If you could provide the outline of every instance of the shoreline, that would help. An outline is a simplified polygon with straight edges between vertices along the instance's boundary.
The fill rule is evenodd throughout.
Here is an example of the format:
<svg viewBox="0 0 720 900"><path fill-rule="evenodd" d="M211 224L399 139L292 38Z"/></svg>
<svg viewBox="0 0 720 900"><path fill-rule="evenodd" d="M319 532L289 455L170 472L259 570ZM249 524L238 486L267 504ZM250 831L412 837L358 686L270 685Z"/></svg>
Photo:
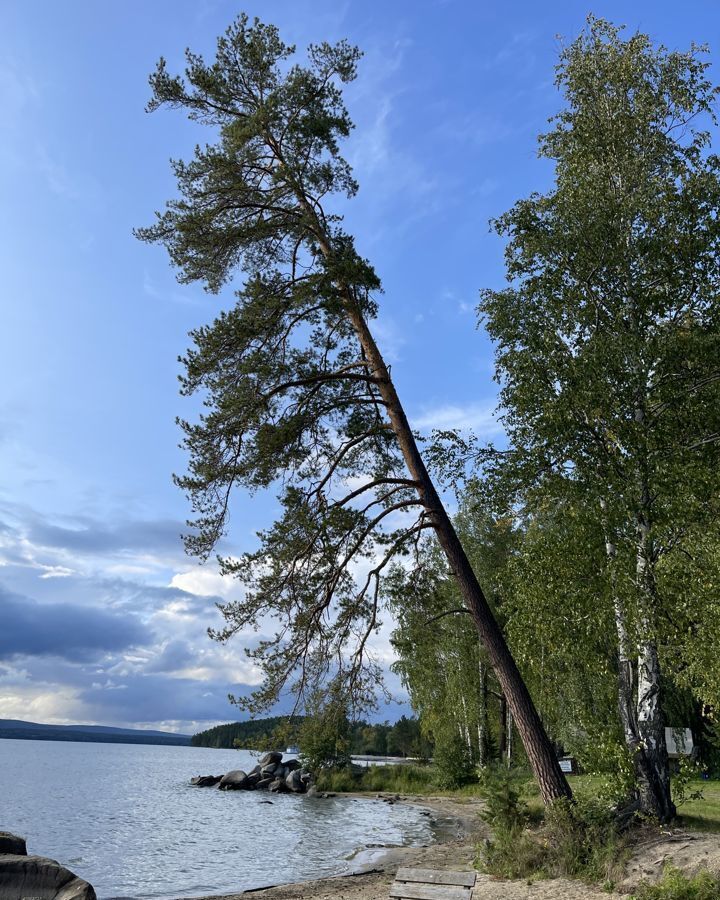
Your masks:
<svg viewBox="0 0 720 900"><path fill-rule="evenodd" d="M277 884L230 893L195 897L191 900L238 900L251 897L260 900L372 900L386 897L398 867L406 865L433 868L449 868L471 870L477 843L489 833L478 814L483 802L476 798L454 798L432 795L402 795L386 792L349 792L338 796L349 798L391 799L395 802L414 805L428 811L433 817L432 827L435 839L429 844L421 846L384 846L360 848L349 861L350 871L336 875L299 882Z"/></svg>
<svg viewBox="0 0 720 900"><path fill-rule="evenodd" d="M350 862L352 870L337 875L291 883L282 883L230 893L196 896L192 900L333 900L387 900L396 872L402 866L473 871L478 844L491 835L489 828L478 816L483 802L477 798L457 798L433 795L398 795L393 793L353 792L342 795L348 798L391 798L395 801L420 807L434 815L433 828L436 838L431 844L420 846L384 846L359 849ZM704 868L720 872L720 835L679 830L672 832L662 832L636 847L620 883L610 893L599 886L565 878L541 880L501 880L479 872L473 894L474 900L606 900L610 897L627 900L642 879L657 880L666 861L672 863L684 871L692 873Z"/></svg>

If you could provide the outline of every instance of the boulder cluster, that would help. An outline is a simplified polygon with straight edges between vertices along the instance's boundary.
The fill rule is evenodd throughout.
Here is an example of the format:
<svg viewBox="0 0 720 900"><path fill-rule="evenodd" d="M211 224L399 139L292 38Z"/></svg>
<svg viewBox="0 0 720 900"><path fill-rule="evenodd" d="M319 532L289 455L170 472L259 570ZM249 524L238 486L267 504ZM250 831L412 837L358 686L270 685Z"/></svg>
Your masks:
<svg viewBox="0 0 720 900"><path fill-rule="evenodd" d="M267 790L274 793L290 792L295 793L306 793L311 786L313 779L312 774L302 767L301 763L296 759L283 760L283 754L278 751L272 751L265 754L251 771L233 770L221 776L206 775L192 778L191 783L199 787L209 787L217 785L220 790Z"/></svg>
<svg viewBox="0 0 720 900"><path fill-rule="evenodd" d="M54 860L39 856L27 854L26 843L23 838L7 832L0 832L0 900L18 900L18 898L33 898L33 900L96 900L96 894L91 885Z"/></svg>

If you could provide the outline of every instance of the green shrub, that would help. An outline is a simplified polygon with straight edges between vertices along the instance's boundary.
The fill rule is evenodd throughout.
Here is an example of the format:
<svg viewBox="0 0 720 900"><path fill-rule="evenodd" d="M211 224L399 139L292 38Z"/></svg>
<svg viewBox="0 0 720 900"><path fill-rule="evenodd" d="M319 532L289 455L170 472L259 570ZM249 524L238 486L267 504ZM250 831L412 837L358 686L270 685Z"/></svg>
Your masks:
<svg viewBox="0 0 720 900"><path fill-rule="evenodd" d="M488 766L482 772L480 778L480 793L486 804L481 816L494 831L512 832L523 829L528 822L529 816L527 806L521 796L522 785L513 776L510 771L500 766Z"/></svg>
<svg viewBox="0 0 720 900"><path fill-rule="evenodd" d="M702 768L696 761L688 759L681 759L677 770L672 777L672 798L677 808L691 801L704 799L703 790L692 790L691 786L700 776L702 772Z"/></svg>
<svg viewBox="0 0 720 900"><path fill-rule="evenodd" d="M620 873L627 851L626 841L618 832L611 809L605 804L583 799L576 802L556 801L545 813L545 818L540 828L531 830L529 812L518 784L510 773L497 769L484 773L480 790L487 804L482 816L492 828L493 836L481 850L480 861L483 868L494 876L508 878L551 877L562 876L612 884Z"/></svg>
<svg viewBox="0 0 720 900"><path fill-rule="evenodd" d="M564 876L595 882L613 883L619 876L628 853L627 839L621 835L616 824L613 808L594 799L578 798L576 802L558 801L547 810L542 832L546 846L545 872L552 877Z"/></svg>
<svg viewBox="0 0 720 900"><path fill-rule="evenodd" d="M476 779L476 773L466 744L455 729L447 731L442 731L435 736L435 746L433 759L438 787L445 789L456 789Z"/></svg>
<svg viewBox="0 0 720 900"><path fill-rule="evenodd" d="M313 714L305 717L298 731L298 744L302 761L313 772L317 774L324 769L332 770L349 767L350 763L350 725L344 705L340 702L332 700L324 704L316 699L311 707Z"/></svg>
<svg viewBox="0 0 720 900"><path fill-rule="evenodd" d="M720 878L705 870L691 877L685 875L677 868L668 865L665 870L661 881L653 885L646 883L641 884L637 893L633 894L631 900L717 900L720 895Z"/></svg>
<svg viewBox="0 0 720 900"><path fill-rule="evenodd" d="M485 807L480 816L491 826L493 838L485 842L477 861L480 867L496 877L511 878L527 877L538 873L542 867L543 848L526 830L529 820L529 812L522 797L519 783L509 771L500 766L484 768L480 780L480 793L485 801Z"/></svg>
<svg viewBox="0 0 720 900"><path fill-rule="evenodd" d="M316 787L322 791L345 792L351 792L363 789L359 786L359 776L348 768L342 768L338 769L323 769L319 771L316 777Z"/></svg>

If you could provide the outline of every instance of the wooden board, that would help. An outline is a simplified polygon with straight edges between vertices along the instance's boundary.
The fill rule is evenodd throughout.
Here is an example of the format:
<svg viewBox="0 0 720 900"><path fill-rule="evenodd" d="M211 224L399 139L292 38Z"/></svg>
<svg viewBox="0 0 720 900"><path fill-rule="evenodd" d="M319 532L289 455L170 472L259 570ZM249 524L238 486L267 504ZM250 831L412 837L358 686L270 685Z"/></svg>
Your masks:
<svg viewBox="0 0 720 900"><path fill-rule="evenodd" d="M470 900L471 894L471 889L462 886L403 882L395 882L391 887L389 896L398 900Z"/></svg>
<svg viewBox="0 0 720 900"><path fill-rule="evenodd" d="M476 880L476 873L472 871L457 871L411 868L399 868L395 877L397 881L426 883L431 884L439 884L456 885L468 887L474 887Z"/></svg>

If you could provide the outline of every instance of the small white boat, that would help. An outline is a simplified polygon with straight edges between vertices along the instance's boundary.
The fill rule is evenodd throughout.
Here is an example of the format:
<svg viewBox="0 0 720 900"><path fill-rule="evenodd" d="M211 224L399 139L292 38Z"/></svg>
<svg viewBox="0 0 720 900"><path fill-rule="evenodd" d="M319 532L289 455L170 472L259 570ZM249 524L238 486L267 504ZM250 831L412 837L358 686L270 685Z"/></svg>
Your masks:
<svg viewBox="0 0 720 900"><path fill-rule="evenodd" d="M298 747L296 746L291 746L286 748L286 754L293 754L297 755L300 752Z"/></svg>

